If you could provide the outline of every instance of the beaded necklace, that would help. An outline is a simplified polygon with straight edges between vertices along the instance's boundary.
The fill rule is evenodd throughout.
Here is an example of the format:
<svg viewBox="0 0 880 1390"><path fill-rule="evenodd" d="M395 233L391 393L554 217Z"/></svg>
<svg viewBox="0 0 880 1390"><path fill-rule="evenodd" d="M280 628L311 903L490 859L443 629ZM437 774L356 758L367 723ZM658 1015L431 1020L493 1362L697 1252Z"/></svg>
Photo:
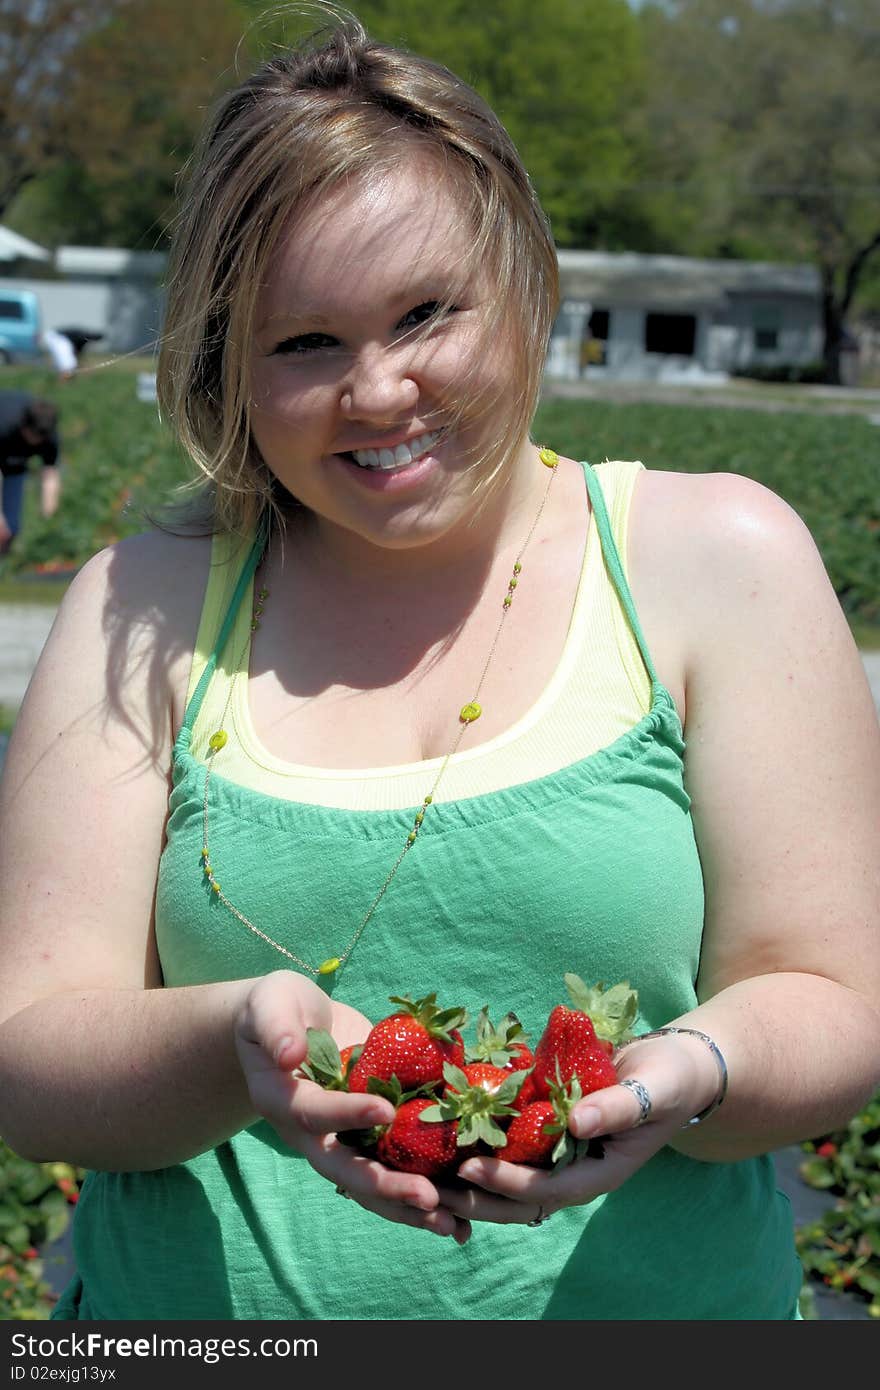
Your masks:
<svg viewBox="0 0 880 1390"><path fill-rule="evenodd" d="M306 962L255 925L225 894L216 876L210 855L208 802L210 782L216 758L228 740L225 724L239 672L254 631L258 629L269 592L264 586L259 589L247 639L239 655L221 718L221 726L210 735L203 798L203 823L202 872L210 890L227 911L244 926L268 945L316 979L335 976L345 965L396 875L404 859L416 842L427 811L433 802L449 762L457 752L467 728L479 718L482 712L479 696L500 638L504 620L510 610L522 570L522 559L542 516L559 461L558 455L551 449L542 446L539 451L539 459L551 472L536 515L517 556L502 605L499 622L472 697L458 712L459 728L453 745L443 758L430 789L424 798L395 861L348 943L339 955L330 956L316 966Z"/></svg>

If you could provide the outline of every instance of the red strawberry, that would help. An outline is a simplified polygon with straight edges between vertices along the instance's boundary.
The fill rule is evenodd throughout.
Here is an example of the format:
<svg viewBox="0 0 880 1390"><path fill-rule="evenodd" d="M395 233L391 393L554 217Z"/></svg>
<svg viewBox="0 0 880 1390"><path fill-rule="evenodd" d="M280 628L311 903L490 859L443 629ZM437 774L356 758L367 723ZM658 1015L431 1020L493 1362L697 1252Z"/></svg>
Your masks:
<svg viewBox="0 0 880 1390"><path fill-rule="evenodd" d="M371 1077L387 1082L396 1076L404 1092L421 1086L442 1082L444 1062L460 1066L464 1063L464 1047L459 1029L466 1021L465 1011L460 1008L441 1010L436 1005L436 993L419 1000L392 996L391 1002L402 1006L400 1011L383 1019L372 1028L364 1044L362 1053L350 1072L348 1086L351 1092L366 1092Z"/></svg>
<svg viewBox="0 0 880 1390"><path fill-rule="evenodd" d="M419 1097L402 1103L396 1112L394 1119L377 1141L376 1156L393 1169L433 1177L450 1170L460 1159L457 1139L458 1124L454 1119L429 1123L421 1119L421 1113L436 1104L429 1097Z"/></svg>
<svg viewBox="0 0 880 1390"><path fill-rule="evenodd" d="M507 1130L507 1145L498 1151L497 1157L512 1163L523 1163L538 1167L550 1166L550 1156L558 1138L559 1130L550 1128L557 1120L555 1108L550 1100L538 1100L527 1105L512 1120Z"/></svg>
<svg viewBox="0 0 880 1390"><path fill-rule="evenodd" d="M505 1069L509 1071L530 1070L534 1065L535 1059L533 1053L525 1043L519 1042L513 1044L510 1059L507 1063Z"/></svg>
<svg viewBox="0 0 880 1390"><path fill-rule="evenodd" d="M557 1080L566 1083L577 1077L585 1094L616 1083L616 1071L612 1062L596 1037L592 1022L585 1013L559 1005L552 1011L536 1050L533 1077L534 1089L539 1099L548 1099L550 1092L550 1083Z"/></svg>
<svg viewBox="0 0 880 1390"><path fill-rule="evenodd" d="M525 1076L517 1096L516 1107L520 1111L526 1106L539 1098L536 1091L533 1073L527 1073Z"/></svg>
<svg viewBox="0 0 880 1390"><path fill-rule="evenodd" d="M482 1062L467 1063L461 1070L471 1087L480 1087L494 1094L507 1079L510 1074L505 1068ZM458 1089L454 1084L447 1082L445 1089L447 1093Z"/></svg>
<svg viewBox="0 0 880 1390"><path fill-rule="evenodd" d="M576 1076L568 1086L551 1084L549 1099L533 1101L524 1106L508 1127L505 1147L498 1150L496 1156L504 1161L546 1168L560 1168L582 1157L604 1158L604 1148L600 1139L576 1140L568 1128L571 1111L584 1094Z"/></svg>
<svg viewBox="0 0 880 1390"><path fill-rule="evenodd" d="M614 1048L631 1035L630 1026L637 1014L637 995L626 982L606 989L602 983L590 989L578 976L566 973L565 982L574 1007L560 1005L553 1009L535 1052L534 1084L538 1098L549 1098L551 1082L566 1083L577 1077L584 1094L616 1084L617 1074L611 1058Z"/></svg>
<svg viewBox="0 0 880 1390"><path fill-rule="evenodd" d="M516 1114L517 1098L522 1079L522 1073L513 1074L484 1063L469 1064L464 1070L448 1064L444 1067L445 1091L423 1118L429 1122L455 1120L458 1125L459 1160L463 1161L473 1152L497 1149L505 1144L504 1126Z"/></svg>

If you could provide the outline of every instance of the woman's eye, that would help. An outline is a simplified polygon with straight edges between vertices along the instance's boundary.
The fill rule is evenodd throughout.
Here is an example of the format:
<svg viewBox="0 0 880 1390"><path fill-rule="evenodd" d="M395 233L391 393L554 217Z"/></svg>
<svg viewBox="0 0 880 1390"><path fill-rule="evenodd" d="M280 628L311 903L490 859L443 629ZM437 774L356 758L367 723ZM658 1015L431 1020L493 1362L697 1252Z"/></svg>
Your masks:
<svg viewBox="0 0 880 1390"><path fill-rule="evenodd" d="M426 301L407 312L400 321L398 326L405 329L419 326L432 320L438 320L451 310L451 306L445 305L438 301Z"/></svg>
<svg viewBox="0 0 880 1390"><path fill-rule="evenodd" d="M316 332L285 339L274 348L274 354L295 355L303 355L316 352L322 349L337 346L337 340L326 334Z"/></svg>

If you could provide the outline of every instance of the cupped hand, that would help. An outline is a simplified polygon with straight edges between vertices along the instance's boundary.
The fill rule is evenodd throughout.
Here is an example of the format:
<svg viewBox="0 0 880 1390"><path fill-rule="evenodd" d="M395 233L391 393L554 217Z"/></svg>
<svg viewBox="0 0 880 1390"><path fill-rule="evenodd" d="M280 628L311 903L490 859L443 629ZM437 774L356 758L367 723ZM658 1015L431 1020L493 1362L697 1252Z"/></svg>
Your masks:
<svg viewBox="0 0 880 1390"><path fill-rule="evenodd" d="M599 1196L617 1190L667 1143L706 1103L703 1075L692 1050L678 1039L669 1037L626 1048L616 1059L619 1081L638 1080L651 1099L649 1118L642 1120L642 1106L634 1090L619 1084L589 1094L572 1109L568 1128L576 1140L601 1139L603 1158L586 1155L554 1171L505 1161L501 1147L497 1157L483 1156L468 1159L456 1172L469 1187L438 1187L442 1204L463 1220L525 1225L542 1220L563 1208L588 1204Z"/></svg>
<svg viewBox="0 0 880 1390"><path fill-rule="evenodd" d="M319 1028L331 1033L340 1048L364 1041L372 1025L367 1018L349 1006L333 1001L306 977L282 970L257 980L249 993L235 1025L235 1045L253 1107L275 1130L286 1145L303 1155L340 1192L385 1219L452 1237L462 1245L470 1235L469 1222L442 1207L436 1186L423 1176L398 1172L364 1155L337 1138L338 1133L391 1123L395 1108L383 1097L324 1089L298 1072L307 1055L307 1028Z"/></svg>

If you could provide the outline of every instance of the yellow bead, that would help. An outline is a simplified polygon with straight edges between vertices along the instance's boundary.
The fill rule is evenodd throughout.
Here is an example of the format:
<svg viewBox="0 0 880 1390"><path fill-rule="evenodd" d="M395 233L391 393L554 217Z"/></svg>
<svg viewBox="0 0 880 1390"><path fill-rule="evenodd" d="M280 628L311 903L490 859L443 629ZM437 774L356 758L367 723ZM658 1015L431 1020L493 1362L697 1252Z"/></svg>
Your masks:
<svg viewBox="0 0 880 1390"><path fill-rule="evenodd" d="M416 825L419 826L421 825L424 819L424 811L419 811L416 816L415 821Z"/></svg>
<svg viewBox="0 0 880 1390"><path fill-rule="evenodd" d="M522 567L521 563L517 562L514 566L514 573L518 575L522 572Z"/></svg>
<svg viewBox="0 0 880 1390"><path fill-rule="evenodd" d="M459 718L461 722L468 723L473 722L479 718L482 712L481 706L477 703L473 702L464 705L460 711Z"/></svg>
<svg viewBox="0 0 880 1390"><path fill-rule="evenodd" d="M269 592L267 588L264 587L259 590L259 595L258 595L261 600L265 600L269 596Z"/></svg>
<svg viewBox="0 0 880 1390"><path fill-rule="evenodd" d="M203 859L207 862L209 855L208 845L204 845L202 849L201 854Z"/></svg>
<svg viewBox="0 0 880 1390"><path fill-rule="evenodd" d="M518 582L516 578L512 578L509 582L509 590L514 590L517 586Z"/></svg>
<svg viewBox="0 0 880 1390"><path fill-rule="evenodd" d="M331 957L322 962L318 968L318 974L323 975L328 975L333 973L338 970L341 964L341 959L336 957Z"/></svg>
<svg viewBox="0 0 880 1390"><path fill-rule="evenodd" d="M503 601L503 606L505 609L510 607L512 603L512 598L509 594Z"/></svg>
<svg viewBox="0 0 880 1390"><path fill-rule="evenodd" d="M211 884L212 889L214 893L219 895L221 890L218 882L212 879Z"/></svg>
<svg viewBox="0 0 880 1390"><path fill-rule="evenodd" d="M209 742L210 749L214 751L218 751L224 747L228 740L228 736L225 730L220 729L211 735Z"/></svg>
<svg viewBox="0 0 880 1390"><path fill-rule="evenodd" d="M431 795L426 795L424 799L423 804L427 806L428 805L432 804L433 798Z"/></svg>
<svg viewBox="0 0 880 1390"><path fill-rule="evenodd" d="M417 834L415 831L411 831L407 838L407 844L413 844L417 838Z"/></svg>
<svg viewBox="0 0 880 1390"><path fill-rule="evenodd" d="M556 468L558 464L559 460L557 453L553 450L545 447L540 449L539 454L539 458L544 465L550 468Z"/></svg>

